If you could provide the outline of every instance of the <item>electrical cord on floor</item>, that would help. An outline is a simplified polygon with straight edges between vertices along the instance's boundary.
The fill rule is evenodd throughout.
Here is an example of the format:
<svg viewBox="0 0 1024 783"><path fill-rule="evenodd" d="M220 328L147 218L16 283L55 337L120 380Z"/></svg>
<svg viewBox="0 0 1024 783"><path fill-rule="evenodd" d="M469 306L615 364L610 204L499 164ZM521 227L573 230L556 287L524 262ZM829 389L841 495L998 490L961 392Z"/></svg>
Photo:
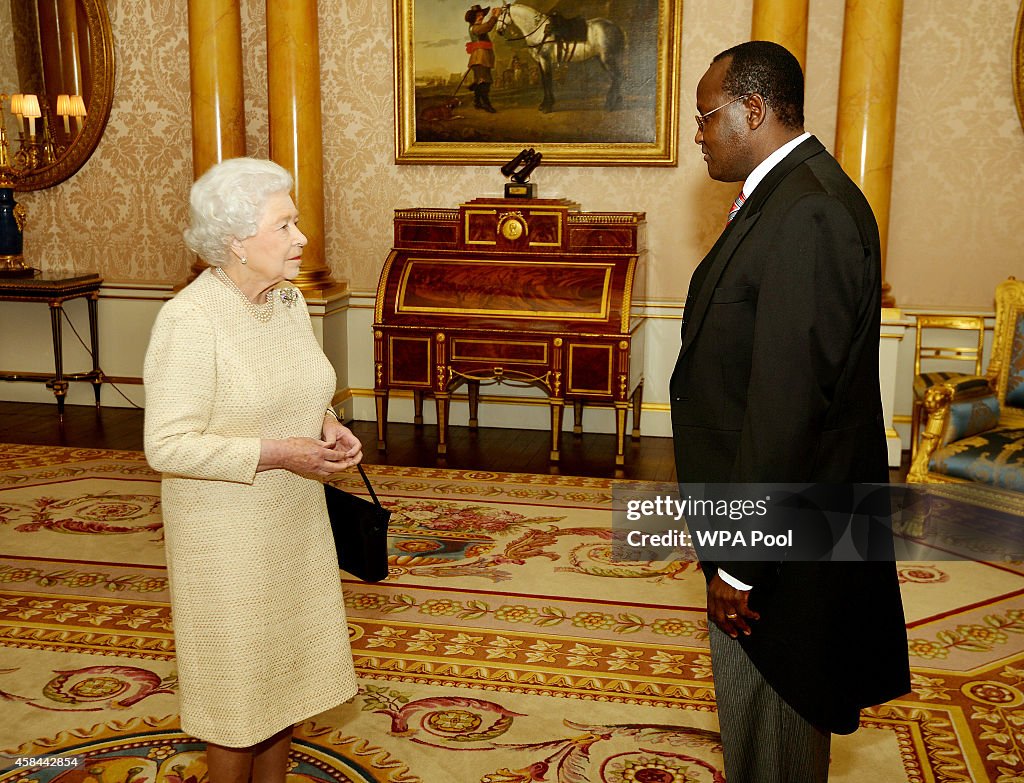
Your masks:
<svg viewBox="0 0 1024 783"><path fill-rule="evenodd" d="M93 359L92 351L82 338L70 317L66 312L62 303L58 307L62 317L66 322L91 359ZM104 384L111 387L127 402L133 407L142 411L143 407L133 401L115 384L108 381L103 381ZM105 378L105 373L99 367L100 376Z"/></svg>

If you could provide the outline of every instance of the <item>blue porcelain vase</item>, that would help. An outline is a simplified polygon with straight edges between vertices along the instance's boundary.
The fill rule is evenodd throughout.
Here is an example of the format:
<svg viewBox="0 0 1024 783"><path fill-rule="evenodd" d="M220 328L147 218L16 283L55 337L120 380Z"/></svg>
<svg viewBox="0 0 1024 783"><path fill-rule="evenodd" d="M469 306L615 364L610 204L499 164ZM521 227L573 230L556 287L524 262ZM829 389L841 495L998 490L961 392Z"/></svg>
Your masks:
<svg viewBox="0 0 1024 783"><path fill-rule="evenodd" d="M29 274L33 271L25 266L23 254L23 233L25 217L25 209L15 201L13 189L8 187L0 187L0 275L16 275Z"/></svg>

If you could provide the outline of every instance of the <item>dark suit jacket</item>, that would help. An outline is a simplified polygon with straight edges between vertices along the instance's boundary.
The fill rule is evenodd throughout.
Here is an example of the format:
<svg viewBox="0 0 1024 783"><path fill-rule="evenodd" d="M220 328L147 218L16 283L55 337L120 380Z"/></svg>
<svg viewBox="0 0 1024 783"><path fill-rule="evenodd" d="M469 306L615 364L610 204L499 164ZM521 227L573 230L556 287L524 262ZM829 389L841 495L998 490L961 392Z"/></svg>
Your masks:
<svg viewBox="0 0 1024 783"><path fill-rule="evenodd" d="M670 385L677 474L680 482L757 482L886 483L888 470L878 371L881 282L879 230L865 197L815 137L802 142L760 182L693 276L684 316L682 345ZM755 664L777 691L808 721L839 734L856 730L859 710L910 691L906 634L895 563L728 563L724 570L753 587L750 604L762 614L750 637L740 639ZM707 579L717 573L715 563L704 562Z"/></svg>

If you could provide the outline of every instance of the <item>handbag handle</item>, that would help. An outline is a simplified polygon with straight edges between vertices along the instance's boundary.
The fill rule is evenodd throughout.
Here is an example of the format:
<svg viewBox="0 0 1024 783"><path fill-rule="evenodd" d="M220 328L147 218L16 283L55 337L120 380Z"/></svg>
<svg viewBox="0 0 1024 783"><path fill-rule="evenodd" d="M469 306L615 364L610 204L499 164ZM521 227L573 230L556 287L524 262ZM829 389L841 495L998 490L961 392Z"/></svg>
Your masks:
<svg viewBox="0 0 1024 783"><path fill-rule="evenodd" d="M358 471L373 501L379 509L382 507L364 470L361 463L357 465Z"/></svg>

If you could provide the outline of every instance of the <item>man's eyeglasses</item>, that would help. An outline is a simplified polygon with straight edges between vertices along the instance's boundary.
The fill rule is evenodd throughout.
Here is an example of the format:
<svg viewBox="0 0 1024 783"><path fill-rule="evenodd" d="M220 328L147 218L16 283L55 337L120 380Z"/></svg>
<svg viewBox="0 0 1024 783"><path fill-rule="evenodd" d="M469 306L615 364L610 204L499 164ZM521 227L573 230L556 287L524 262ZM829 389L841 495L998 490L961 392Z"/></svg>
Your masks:
<svg viewBox="0 0 1024 783"><path fill-rule="evenodd" d="M750 94L743 94L731 100L724 104L701 115L694 115L695 117L696 123L700 132L704 131L706 121L709 116L722 109L736 102L750 97Z"/></svg>

